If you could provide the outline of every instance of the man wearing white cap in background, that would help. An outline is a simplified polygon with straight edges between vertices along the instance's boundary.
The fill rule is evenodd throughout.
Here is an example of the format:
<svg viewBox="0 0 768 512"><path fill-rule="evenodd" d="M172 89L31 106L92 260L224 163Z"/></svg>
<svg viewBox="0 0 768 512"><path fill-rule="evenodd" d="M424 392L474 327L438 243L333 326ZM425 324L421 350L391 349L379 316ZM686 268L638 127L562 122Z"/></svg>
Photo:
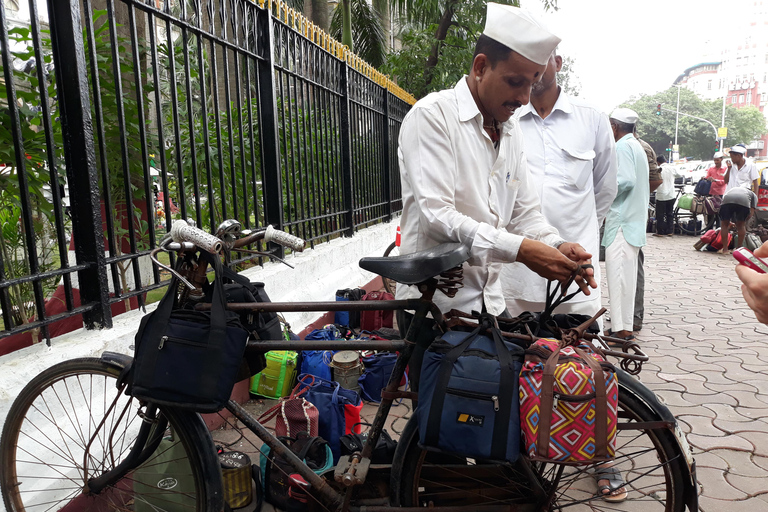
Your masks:
<svg viewBox="0 0 768 512"><path fill-rule="evenodd" d="M557 74L562 66L562 57L555 51L551 55L541 81L533 85L530 104L520 107L518 117L524 138L526 154L534 185L541 200L541 210L548 222L557 228L562 237L579 242L590 254L598 254L600 244L599 229L616 195L617 185L617 170L614 138L607 116L591 105L562 91L557 82ZM501 277L507 307L513 317L525 311L537 312L544 310L546 297L546 281L519 262L504 265ZM559 313L574 313L592 316L601 308L601 295L599 289L588 296L580 294L555 309ZM599 282L599 267L595 267L595 278ZM574 284L568 292L579 290Z"/></svg>
<svg viewBox="0 0 768 512"><path fill-rule="evenodd" d="M730 148L730 157L733 164L730 169L726 172L724 178L728 186L728 190L735 187L741 187L750 189L756 194L758 194L759 184L759 173L753 162L746 159L747 148L743 144L739 144Z"/></svg>
<svg viewBox="0 0 768 512"><path fill-rule="evenodd" d="M628 339L635 339L632 334L639 251L646 243L647 204L650 192L649 179L649 169L646 154L633 134L638 118L637 113L627 108L617 108L610 116L610 121L616 143L618 167L618 193L607 215L602 245L606 247L605 262L611 313L612 334L617 337Z"/></svg>
<svg viewBox="0 0 768 512"><path fill-rule="evenodd" d="M463 267L463 286L452 299L438 292L433 301L444 312L454 308L469 312L485 310L494 315L506 313L499 277L502 263L519 261L546 278L565 281L584 264L589 264L591 256L579 244L566 242L541 214L539 201L528 171L521 130L512 115L517 108L528 103L532 85L540 79L551 53L560 41L526 11L510 6L489 3L485 30L478 40L469 76L463 77L454 88L431 94L417 102L405 117L400 131L398 155L401 175L403 201L401 255L423 250L447 242L471 243L471 258ZM414 298L422 294L414 287L397 285L397 299ZM586 292L596 286L591 269L583 269L584 279L576 278ZM398 311L398 324L405 333L412 318L410 314ZM417 349L410 366L411 371L420 367L421 355Z"/></svg>

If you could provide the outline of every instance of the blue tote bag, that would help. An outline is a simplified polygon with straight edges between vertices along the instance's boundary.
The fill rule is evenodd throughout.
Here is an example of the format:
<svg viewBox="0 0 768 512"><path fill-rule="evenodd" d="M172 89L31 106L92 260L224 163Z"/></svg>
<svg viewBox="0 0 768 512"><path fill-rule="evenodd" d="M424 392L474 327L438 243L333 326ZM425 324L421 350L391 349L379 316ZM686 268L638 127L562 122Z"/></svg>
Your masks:
<svg viewBox="0 0 768 512"><path fill-rule="evenodd" d="M356 392L342 388L337 382L321 379L314 376L304 374L299 376L299 390L307 390L302 396L316 407L319 413L319 425L318 432L319 436L328 441L332 451L334 464L338 462L341 453L340 438L347 432L345 415L347 406L358 409L358 417L357 422L359 422L359 407L363 406L360 397Z"/></svg>

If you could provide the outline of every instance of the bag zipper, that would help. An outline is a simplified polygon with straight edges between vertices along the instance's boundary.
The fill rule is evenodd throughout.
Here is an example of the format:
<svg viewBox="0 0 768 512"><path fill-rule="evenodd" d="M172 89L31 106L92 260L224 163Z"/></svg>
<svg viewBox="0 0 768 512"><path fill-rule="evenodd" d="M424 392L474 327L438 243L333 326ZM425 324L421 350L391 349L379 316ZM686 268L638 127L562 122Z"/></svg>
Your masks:
<svg viewBox="0 0 768 512"><path fill-rule="evenodd" d="M452 388L447 388L445 393L447 393L468 398L483 400L492 402L494 406L494 411L499 411L499 399L497 395L492 395L490 396L483 394Z"/></svg>
<svg viewBox="0 0 768 512"><path fill-rule="evenodd" d="M557 408L559 400L561 399L567 402L587 402L592 400L596 398L596 393L592 392L585 395L573 395L556 392L553 391L553 409Z"/></svg>
<svg viewBox="0 0 768 512"><path fill-rule="evenodd" d="M164 335L160 339L159 345L158 346L158 350L162 350L166 342L171 341L181 344L194 346L199 347L206 345L203 343L194 342L181 338Z"/></svg>

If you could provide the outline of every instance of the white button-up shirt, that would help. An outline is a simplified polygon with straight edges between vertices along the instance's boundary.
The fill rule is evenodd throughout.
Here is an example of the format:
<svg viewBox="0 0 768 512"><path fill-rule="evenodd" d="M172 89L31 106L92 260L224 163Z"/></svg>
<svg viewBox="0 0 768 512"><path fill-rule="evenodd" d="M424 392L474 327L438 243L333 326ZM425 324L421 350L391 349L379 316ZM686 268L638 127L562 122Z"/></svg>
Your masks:
<svg viewBox="0 0 768 512"><path fill-rule="evenodd" d="M753 181L759 178L759 173L754 163L750 160L745 160L745 164L739 169L734 162L732 166L729 178L728 190L735 187L739 187L751 189Z"/></svg>
<svg viewBox="0 0 768 512"><path fill-rule="evenodd" d="M564 239L581 244L597 260L599 249L599 228L616 195L617 189L617 167L614 138L607 116L594 107L561 91L551 113L543 120L531 103L520 108L516 114L523 132L527 159L533 182L542 203L541 209L547 221L555 227ZM546 280L519 263L504 266L501 277L503 289L507 298L544 303L546 298ZM573 298L572 303L596 298L595 292L588 296L580 294ZM599 265L595 265L595 279L600 282ZM575 283L569 291L575 292L578 288Z"/></svg>
<svg viewBox="0 0 768 512"><path fill-rule="evenodd" d="M464 264L464 285L452 300L438 291L433 300L443 312L454 308L466 311L480 311L484 303L489 313L499 315L505 308L499 277L502 263L515 261L520 246L525 236L552 245L562 241L555 228L548 224L541 213L538 197L531 181L523 148L522 134L517 120L512 118L502 125L498 151L482 126L482 116L471 94L465 75L454 88L431 94L416 103L404 119L400 130L398 156L402 183L403 211L401 221L401 255L425 249L447 242L472 242L470 262ZM397 286L397 299L416 298L421 296L415 287Z"/></svg>

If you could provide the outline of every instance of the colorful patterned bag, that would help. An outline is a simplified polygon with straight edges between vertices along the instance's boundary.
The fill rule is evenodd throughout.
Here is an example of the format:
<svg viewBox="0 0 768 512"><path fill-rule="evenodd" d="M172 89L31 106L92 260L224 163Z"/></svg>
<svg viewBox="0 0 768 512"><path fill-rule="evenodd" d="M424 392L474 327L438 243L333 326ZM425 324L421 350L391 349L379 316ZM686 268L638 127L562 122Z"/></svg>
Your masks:
<svg viewBox="0 0 768 512"><path fill-rule="evenodd" d="M577 345L552 339L539 339L526 350L526 357L520 377L520 417L528 457L534 460L573 463L589 463L612 459L615 453L617 426L618 386L615 370L594 347L584 341L578 341ZM551 414L542 414L551 410Z"/></svg>

